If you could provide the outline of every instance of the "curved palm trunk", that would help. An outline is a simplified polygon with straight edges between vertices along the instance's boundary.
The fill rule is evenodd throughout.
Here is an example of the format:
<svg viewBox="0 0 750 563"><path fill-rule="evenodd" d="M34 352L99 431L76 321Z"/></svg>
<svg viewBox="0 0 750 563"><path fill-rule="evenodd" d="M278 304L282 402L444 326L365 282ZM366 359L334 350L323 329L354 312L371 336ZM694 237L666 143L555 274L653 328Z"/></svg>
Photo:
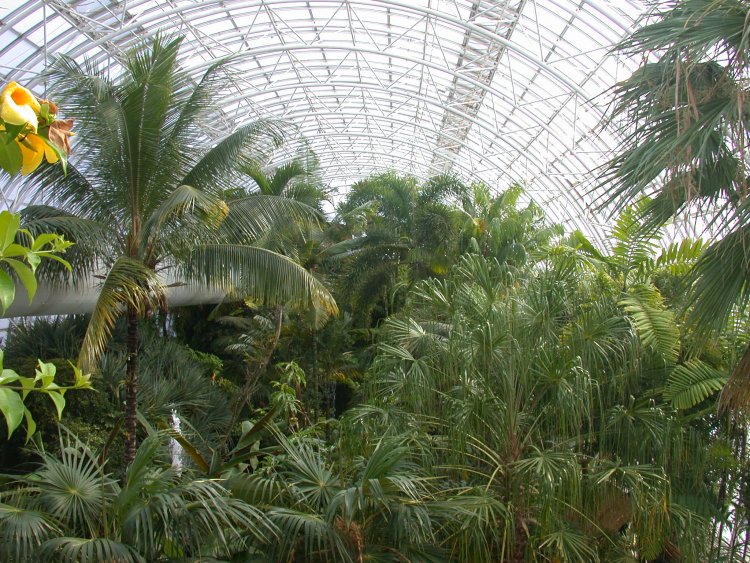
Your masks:
<svg viewBox="0 0 750 563"><path fill-rule="evenodd" d="M125 464L130 464L134 459L136 450L137 408L138 331L138 315L136 310L132 305L128 305L126 318L127 326L127 369L125 415Z"/></svg>

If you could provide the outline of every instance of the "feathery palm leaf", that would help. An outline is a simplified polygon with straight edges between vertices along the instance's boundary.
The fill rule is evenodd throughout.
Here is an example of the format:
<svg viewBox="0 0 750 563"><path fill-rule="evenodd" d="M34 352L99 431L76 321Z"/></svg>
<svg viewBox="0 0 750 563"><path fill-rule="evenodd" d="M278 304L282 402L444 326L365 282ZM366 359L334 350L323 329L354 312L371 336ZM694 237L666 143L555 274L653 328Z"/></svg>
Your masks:
<svg viewBox="0 0 750 563"><path fill-rule="evenodd" d="M655 288L644 285L638 285L631 288L628 294L623 297L620 304L632 317L641 340L645 346L653 347L663 358L672 362L677 360L679 349L679 330L676 325L674 313L663 307L660 294Z"/></svg>
<svg viewBox="0 0 750 563"><path fill-rule="evenodd" d="M664 398L671 402L673 406L679 409L689 409L695 407L709 397L722 390L728 379L727 374L697 359L693 359L685 364L675 367L670 374L664 388Z"/></svg>
<svg viewBox="0 0 750 563"><path fill-rule="evenodd" d="M82 345L79 363L84 370L93 368L106 347L117 319L123 312L127 306L132 306L142 316L148 310L158 310L164 305L164 289L163 284L154 271L139 261L121 256L108 272L103 284Z"/></svg>
<svg viewBox="0 0 750 563"><path fill-rule="evenodd" d="M225 244L201 245L192 249L189 261L184 267L183 273L186 279L213 287L221 287L235 294L249 294L261 296L269 303L296 303L303 306L314 306L326 314L336 314L338 310L335 303L321 282L301 267L286 257L264 249L249 246Z"/></svg>

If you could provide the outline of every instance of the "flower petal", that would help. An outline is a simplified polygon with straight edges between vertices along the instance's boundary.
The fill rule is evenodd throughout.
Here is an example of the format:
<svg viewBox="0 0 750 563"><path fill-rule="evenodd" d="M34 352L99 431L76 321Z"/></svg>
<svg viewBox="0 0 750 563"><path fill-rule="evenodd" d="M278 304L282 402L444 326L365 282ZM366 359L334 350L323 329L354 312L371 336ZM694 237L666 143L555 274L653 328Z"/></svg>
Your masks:
<svg viewBox="0 0 750 563"><path fill-rule="evenodd" d="M26 175L35 170L40 164L45 153L45 144L43 139L38 136L33 134L28 134L23 141L15 140L20 148L22 156L22 161L21 174Z"/></svg>
<svg viewBox="0 0 750 563"><path fill-rule="evenodd" d="M41 110L41 106L35 96L28 90L15 82L11 82L5 86L0 95L0 117L6 122L15 125L21 125L28 124L36 133L38 125L38 115Z"/></svg>

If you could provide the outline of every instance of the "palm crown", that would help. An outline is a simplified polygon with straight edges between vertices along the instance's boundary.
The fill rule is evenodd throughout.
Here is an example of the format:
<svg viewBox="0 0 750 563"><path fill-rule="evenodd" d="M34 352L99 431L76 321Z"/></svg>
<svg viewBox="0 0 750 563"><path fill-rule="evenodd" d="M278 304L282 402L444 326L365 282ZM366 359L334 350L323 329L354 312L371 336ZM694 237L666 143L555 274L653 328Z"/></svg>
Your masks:
<svg viewBox="0 0 750 563"><path fill-rule="evenodd" d="M324 287L311 275L287 258L251 243L278 220L316 222L318 213L303 204L275 196L249 195L225 202L222 194L243 192L234 188L244 180L240 169L262 161L284 140L285 127L277 122L257 121L239 126L213 146L207 145L206 132L220 117L213 104L221 92L226 59L211 65L197 84L178 68L177 59L181 39L167 40L157 37L149 48L131 53L123 63L123 74L115 79L104 78L92 64L80 65L65 56L57 60L51 71L59 98L71 106L70 113L78 116L76 158L66 176L59 168L49 167L32 176L29 181L53 190L47 198L59 207L33 206L23 212L28 229L62 231L78 243L80 251L72 258L79 271L88 274L104 272L101 292L88 328L80 359L82 366L91 368L106 345L117 317L127 311L129 360L128 373L129 434L135 433L135 375L138 319L165 305L165 272L178 283L199 283L273 302L296 302L334 312L337 307ZM133 456L135 443L131 435L129 451Z"/></svg>

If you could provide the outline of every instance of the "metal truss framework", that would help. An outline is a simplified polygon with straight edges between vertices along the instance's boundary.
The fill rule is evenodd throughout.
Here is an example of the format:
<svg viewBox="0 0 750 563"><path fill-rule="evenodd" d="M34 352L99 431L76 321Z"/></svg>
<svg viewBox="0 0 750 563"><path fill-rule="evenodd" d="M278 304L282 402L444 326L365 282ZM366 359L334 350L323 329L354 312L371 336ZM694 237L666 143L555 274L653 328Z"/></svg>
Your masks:
<svg viewBox="0 0 750 563"><path fill-rule="evenodd" d="M50 55L62 52L81 60L89 58L116 74L122 53L158 31L185 35L180 65L197 77L214 59L235 54L236 78L227 84L222 110L208 136L216 135L247 119L278 117L294 122L320 159L324 181L340 192L362 177L388 169L422 178L450 170L467 181L483 181L498 191L519 182L552 220L582 230L605 245L607 222L591 208L596 197L595 172L617 144L618 132L600 126L608 105L607 89L634 70L638 62L617 57L610 51L648 9L646 0L78 0L32 0L0 9L0 80L21 82L43 96L46 86L42 75ZM19 193L10 185L4 186L0 206L17 207L35 198L37 194ZM281 153L276 164L289 156Z"/></svg>

